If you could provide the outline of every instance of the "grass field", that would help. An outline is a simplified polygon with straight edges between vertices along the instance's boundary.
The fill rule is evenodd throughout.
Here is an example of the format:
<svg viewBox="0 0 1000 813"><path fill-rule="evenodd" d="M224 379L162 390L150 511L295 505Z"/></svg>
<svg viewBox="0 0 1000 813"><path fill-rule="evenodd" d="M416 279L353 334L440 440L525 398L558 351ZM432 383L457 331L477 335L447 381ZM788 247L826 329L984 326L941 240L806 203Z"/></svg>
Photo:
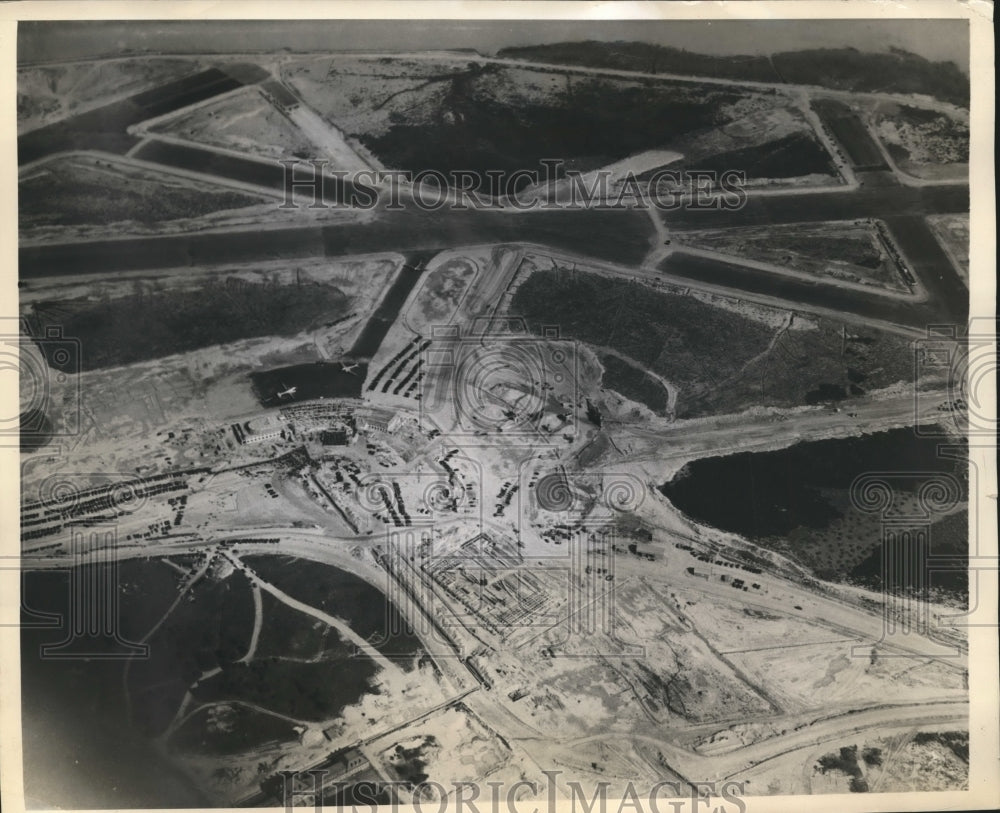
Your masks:
<svg viewBox="0 0 1000 813"><path fill-rule="evenodd" d="M62 65L43 65L19 68L17 76L17 118L19 129L39 126L47 121L73 114L84 106L91 106L109 101L113 98L138 92L154 85L174 80L197 71L201 65L197 60L186 58L155 58L143 57L124 60L102 60Z"/></svg>
<svg viewBox="0 0 1000 813"><path fill-rule="evenodd" d="M875 116L876 133L895 162L901 169L917 177L936 178L951 164L966 165L969 160L970 134L968 124L941 113L903 105L886 104L881 106ZM955 168L957 177L967 171L967 167L962 166Z"/></svg>
<svg viewBox="0 0 1000 813"><path fill-rule="evenodd" d="M166 134L194 142L272 158L295 156L306 160L317 157L317 148L254 87L246 87L235 93L188 111L184 111L151 127L152 132Z"/></svg>

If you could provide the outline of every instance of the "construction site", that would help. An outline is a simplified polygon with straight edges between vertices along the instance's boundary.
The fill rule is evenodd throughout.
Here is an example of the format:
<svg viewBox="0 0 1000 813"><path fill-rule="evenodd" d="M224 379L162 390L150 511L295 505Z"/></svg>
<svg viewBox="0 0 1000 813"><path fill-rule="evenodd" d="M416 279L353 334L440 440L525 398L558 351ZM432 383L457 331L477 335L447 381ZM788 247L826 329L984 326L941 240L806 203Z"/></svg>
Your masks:
<svg viewBox="0 0 1000 813"><path fill-rule="evenodd" d="M969 642L954 613L974 608L973 584L912 582L885 520L935 529L937 567L968 567L967 534L980 483L970 482L962 424L973 395L955 390L951 357L929 351L913 364L929 323L965 322L969 309L967 110L901 86L844 88L820 76L794 83L795 60L745 61L754 79L732 78L733 63L707 55L697 76L565 62L567 50L501 56L462 51L238 54L109 62L103 79L86 63L20 68L22 411L21 463L22 667L26 794L50 806L239 807L406 804L458 797L460 783L501 782L521 799L572 798L575 783L609 788L740 781L743 796L953 790L969 788ZM284 207L276 160L322 154L333 170L448 169L463 156L509 172L558 148L572 169L611 171L613 199L627 170L736 166L747 174L747 205L738 210L516 212L509 199L488 215L417 211L406 188L404 213L380 201L367 212ZM884 513L844 460L872 458L922 473L891 489L894 513ZM48 731L58 718L74 760L60 767L27 731ZM916 423L959 451L935 467L908 432ZM800 472L780 499L753 478L782 467ZM148 778L114 797L107 760ZM103 183L136 196L87 208L88 190ZM91 610L70 632L42 621L70 615L85 590ZM51 782L57 766L68 785L93 787L76 798ZM47 176L76 191L51 197ZM134 77L116 94L107 82Z"/></svg>

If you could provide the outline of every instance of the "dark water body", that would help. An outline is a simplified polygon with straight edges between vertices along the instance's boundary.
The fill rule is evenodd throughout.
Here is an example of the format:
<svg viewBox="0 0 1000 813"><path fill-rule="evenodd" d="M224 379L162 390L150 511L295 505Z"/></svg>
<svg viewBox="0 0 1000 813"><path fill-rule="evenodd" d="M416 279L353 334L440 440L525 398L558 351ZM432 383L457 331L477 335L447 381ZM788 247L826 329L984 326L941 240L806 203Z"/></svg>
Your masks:
<svg viewBox="0 0 1000 813"><path fill-rule="evenodd" d="M234 754L251 752L265 744L292 742L299 738L290 721L243 706L232 705L227 707L204 708L194 714L174 732L170 739L170 747L190 753L216 755ZM225 708L224 714L225 726L219 726L211 720L213 714L217 714L220 708Z"/></svg>
<svg viewBox="0 0 1000 813"><path fill-rule="evenodd" d="M247 556L244 561L263 578L291 596L328 614L345 620L356 633L368 640L386 657L400 659L402 667L421 650L419 640L384 593L353 574L332 566L287 556Z"/></svg>
<svg viewBox="0 0 1000 813"><path fill-rule="evenodd" d="M502 242L533 242L625 264L638 264L650 250L653 233L647 212L635 210L601 211L596 210L508 212L454 211L423 212L410 202L401 211L383 211L372 223L199 234L92 241L19 247L19 273L23 278L69 274L97 273L314 256L334 256L381 251L441 250L456 246ZM754 196L738 211L680 210L662 214L670 228L724 228L737 226L852 219L894 213L898 216L969 211L968 186L954 186L871 188L850 192ZM931 255L936 268L941 248Z"/></svg>
<svg viewBox="0 0 1000 813"><path fill-rule="evenodd" d="M70 574L64 571L27 572L24 579L21 641L24 777L29 806L74 809L208 807L209 802L149 739L162 731L176 711L186 688L208 670L222 670L193 689L197 699L205 702L241 700L258 704L264 709L312 720L328 719L369 692L377 666L332 630L323 639L322 659L309 664L283 658L277 651L246 664L237 662L247 650L253 627L253 605L247 578L236 572L223 581L200 580L149 639L148 654L128 661L100 656L123 651L112 638L88 639L73 651L90 659L42 657L40 647L65 640L71 603ZM285 557L251 557L253 567L284 590L344 620L387 655L401 658L405 669L420 651L419 641L379 591L343 570ZM89 566L77 572L93 578L100 574L118 586L118 628L125 641L139 641L151 631L177 596L178 573L159 561L131 560L119 563L116 576L110 566ZM251 750L264 742L294 738L286 722L267 714L235 710L232 731L203 732L204 712L196 716L171 741L171 751L220 754ZM282 642L310 633L315 620L297 612L265 613L261 639ZM131 713L126 702L125 686L131 699ZM56 626L37 626L51 620Z"/></svg>
<svg viewBox="0 0 1000 813"><path fill-rule="evenodd" d="M647 213L639 210L602 211L591 209L516 212L506 211L441 209L437 211L424 211L413 202L404 200L402 210L382 211L377 219L369 223L324 227L323 235L327 256L380 251L436 251L463 246L494 243L536 243L630 265L639 264L652 247L654 232Z"/></svg>
<svg viewBox="0 0 1000 813"><path fill-rule="evenodd" d="M657 268L668 274L731 289L839 312L851 313L872 319L923 329L936 322L961 322L968 314L968 290L955 287L961 283L943 252L937 264L930 255L924 255L920 279L935 277L934 288L948 294L922 303L887 297L865 291L841 287L818 278L810 279L791 276L721 259L676 251L661 262Z"/></svg>
<svg viewBox="0 0 1000 813"><path fill-rule="evenodd" d="M388 332L398 317L401 308L422 274L424 266L436 253L432 251L410 254L377 308L368 321L352 347L349 354L353 357L370 359L374 356ZM364 381L363 373L359 380Z"/></svg>
<svg viewBox="0 0 1000 813"><path fill-rule="evenodd" d="M66 637L67 627L36 628L29 626L41 611L66 618L69 605L69 576L65 571L26 572L23 582L23 602L35 612L22 612L21 667L25 791L29 806L102 809L136 807L207 807L208 801L177 768L137 731L126 713L123 692L124 661L42 658L40 646L59 643ZM165 602L172 598L173 582L157 570L154 563L143 563L151 575L139 602L123 602L123 631L133 640L141 636L154 615L165 610ZM106 652L117 649L111 640L95 640L93 651ZM122 580L132 579L128 567L121 570Z"/></svg>
<svg viewBox="0 0 1000 813"><path fill-rule="evenodd" d="M248 651L254 624L254 606L249 582L243 574L235 573L221 582L205 578L198 581L149 640L149 657L132 663L128 671L128 686L133 702L133 716L136 726L150 736L157 736L164 732L178 709L188 688L206 672L219 668L229 670Z"/></svg>
<svg viewBox="0 0 1000 813"><path fill-rule="evenodd" d="M887 165L883 156L871 135L858 116L846 105L835 100L817 100L812 103L813 108L847 153L855 169L888 169Z"/></svg>
<svg viewBox="0 0 1000 813"><path fill-rule="evenodd" d="M761 178L789 178L813 174L836 175L835 170L825 149L810 135L796 133L785 137L759 145L720 153L693 162L692 169L713 171L720 175L728 170L744 171L749 180Z"/></svg>
<svg viewBox="0 0 1000 813"><path fill-rule="evenodd" d="M790 276L720 259L677 251L661 262L658 269L672 275L748 292L835 310L859 313L869 317L889 321L907 323L914 318L914 307L909 303L890 299L876 298L866 292L843 288L823 281Z"/></svg>
<svg viewBox="0 0 1000 813"><path fill-rule="evenodd" d="M892 210L886 210L891 213L882 217L894 243L900 248L908 266L927 290L931 301L937 303L937 313L946 314L948 323L966 324L969 311L969 290L953 267L940 243L930 230L923 218L899 214Z"/></svg>
<svg viewBox="0 0 1000 813"><path fill-rule="evenodd" d="M849 191L817 192L750 196L743 207L734 211L718 211L699 209L681 209L665 212L662 216L668 225L677 228L715 228L835 220L849 220L871 217L881 218L890 213L897 215L922 215L938 213L963 213L969 211L969 190L967 185L955 184L923 187L865 187Z"/></svg>
<svg viewBox="0 0 1000 813"><path fill-rule="evenodd" d="M105 274L119 271L185 267L323 256L322 230L314 227L296 227L288 229L268 230L257 229L232 233L178 235L174 237L130 238L35 246L22 246L19 250L19 272L22 277L96 273Z"/></svg>
<svg viewBox="0 0 1000 813"><path fill-rule="evenodd" d="M71 150L98 150L123 154L140 141L126 133L128 127L141 121L153 118L240 87L242 83L218 69L212 68L160 86L125 99L38 129L18 137L18 160L21 165L54 153Z"/></svg>
<svg viewBox="0 0 1000 813"><path fill-rule="evenodd" d="M938 456L939 439L916 436L912 429L906 428L854 438L805 442L778 451L741 453L727 456L703 458L686 464L674 478L659 489L683 513L702 523L753 539L784 536L796 528L825 528L843 514L824 495L823 490L831 489L846 492L858 475L873 472L949 472L965 482L964 464L953 459ZM922 479L912 480L911 489L917 489Z"/></svg>
<svg viewBox="0 0 1000 813"><path fill-rule="evenodd" d="M345 707L355 703L372 690L370 682L378 668L369 658L357 656L346 647L343 657L312 663L295 662L276 658L255 659L250 663L236 663L223 666L223 671L200 683L193 692L197 700L207 702L238 699L267 708L299 720L321 721L336 717ZM261 733L247 726L252 740L261 741ZM301 623L308 624L312 620L304 615ZM269 723L266 730L270 730L274 723Z"/></svg>
<svg viewBox="0 0 1000 813"><path fill-rule="evenodd" d="M947 515L933 522L928 529L935 562L928 580L932 590L967 605L969 594L969 513L966 508ZM879 545L862 561L852 568L848 575L850 581L877 590L883 588L883 546ZM918 573L925 562L920 561L919 552L915 550L910 573ZM898 557L900 553L898 546L894 553Z"/></svg>
<svg viewBox="0 0 1000 813"><path fill-rule="evenodd" d="M182 145L154 140L141 147L133 156L138 159L192 172L196 172L284 192L287 184L284 166L273 160L242 158L191 145ZM343 179L326 176L322 180L322 193L318 198L328 206L343 204L352 199L353 184ZM296 198L301 206L305 207L313 202L314 194L309 184L314 178L312 166L302 161L294 169L294 179L298 192Z"/></svg>
<svg viewBox="0 0 1000 813"><path fill-rule="evenodd" d="M283 167L276 163L251 160L223 154L207 149L158 141L151 141L139 149L134 155L137 159L195 172L204 173L281 191L284 187Z"/></svg>
<svg viewBox="0 0 1000 813"><path fill-rule="evenodd" d="M349 374L339 362L315 362L289 366L250 374L253 389L261 405L270 406L322 398L357 398L361 396L363 383L367 372L367 365L361 364ZM292 387L296 388L296 394L279 398L278 393Z"/></svg>

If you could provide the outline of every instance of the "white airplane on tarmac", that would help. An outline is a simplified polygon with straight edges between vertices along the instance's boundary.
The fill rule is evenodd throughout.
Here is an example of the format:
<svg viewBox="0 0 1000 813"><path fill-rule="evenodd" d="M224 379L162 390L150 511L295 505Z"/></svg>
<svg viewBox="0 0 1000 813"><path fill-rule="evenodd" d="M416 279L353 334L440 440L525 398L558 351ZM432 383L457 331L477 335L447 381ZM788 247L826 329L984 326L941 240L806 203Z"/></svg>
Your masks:
<svg viewBox="0 0 1000 813"><path fill-rule="evenodd" d="M349 364L341 361L342 371L349 374L354 374L353 371L360 365L357 362Z"/></svg>
<svg viewBox="0 0 1000 813"><path fill-rule="evenodd" d="M294 396L297 390L297 386L292 386L294 387L289 387L277 393L277 397L279 400L285 396L292 397ZM284 386L283 382L281 386Z"/></svg>

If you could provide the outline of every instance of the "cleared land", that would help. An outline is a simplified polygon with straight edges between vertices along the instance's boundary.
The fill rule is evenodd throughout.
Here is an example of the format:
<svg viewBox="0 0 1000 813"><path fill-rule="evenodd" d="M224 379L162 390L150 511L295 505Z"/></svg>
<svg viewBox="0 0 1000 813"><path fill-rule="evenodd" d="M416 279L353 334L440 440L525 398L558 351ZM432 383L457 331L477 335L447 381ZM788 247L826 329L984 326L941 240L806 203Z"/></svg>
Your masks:
<svg viewBox="0 0 1000 813"><path fill-rule="evenodd" d="M225 97L158 121L149 128L150 132L180 138L198 143L270 158L297 157L306 160L318 157L316 148L286 116L281 112L255 87L247 87Z"/></svg>
<svg viewBox="0 0 1000 813"><path fill-rule="evenodd" d="M119 60L93 61L62 65L49 65L19 68L17 79L17 116L19 132L37 127L84 110L145 89L195 72L203 66L196 60L180 58L136 58Z"/></svg>
<svg viewBox="0 0 1000 813"><path fill-rule="evenodd" d="M951 259L968 286L969 280L969 215L939 215L925 218L944 249Z"/></svg>
<svg viewBox="0 0 1000 813"><path fill-rule="evenodd" d="M816 792L832 793L849 791L853 793L876 792L924 792L967 789L969 769L969 732L953 731L921 731L872 740L864 739L862 748L857 744L846 745L821 756L813 766L813 782Z"/></svg>
<svg viewBox="0 0 1000 813"><path fill-rule="evenodd" d="M476 263L463 257L451 257L427 273L418 290L417 297L407 314L407 322L424 328L449 322L473 281L478 271Z"/></svg>
<svg viewBox="0 0 1000 813"><path fill-rule="evenodd" d="M968 174L969 148L969 124L939 112L903 105L884 104L879 106L874 115L875 132L896 164L902 171L921 179L966 179Z"/></svg>
<svg viewBox="0 0 1000 813"><path fill-rule="evenodd" d="M756 110L783 107L784 99L752 91L681 83L647 83L510 67L470 60L466 66L387 59L307 59L285 68L285 78L316 109L387 166L415 171L467 169L483 174L488 168L505 171L539 168L542 157L563 159L566 169L591 170L617 161L629 155L672 146L672 142L692 132L726 125Z"/></svg>

